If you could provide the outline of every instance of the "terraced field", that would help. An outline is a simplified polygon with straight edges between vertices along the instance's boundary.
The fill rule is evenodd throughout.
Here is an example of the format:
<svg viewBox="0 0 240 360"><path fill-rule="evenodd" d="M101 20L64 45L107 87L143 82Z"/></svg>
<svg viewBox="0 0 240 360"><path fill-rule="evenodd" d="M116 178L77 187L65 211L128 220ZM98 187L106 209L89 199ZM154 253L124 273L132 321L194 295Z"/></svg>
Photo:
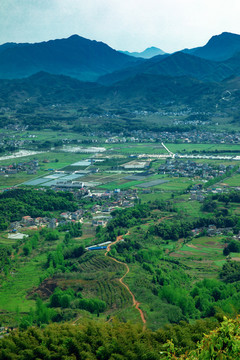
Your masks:
<svg viewBox="0 0 240 360"><path fill-rule="evenodd" d="M96 252L85 254L80 265L81 272L80 275L83 280L81 284L83 288L82 292L83 296L89 298L96 297L106 302L108 310L116 310L124 308L132 304L132 299L129 293L124 286L121 285L118 280L123 274L125 269L124 266L113 261L109 258L104 256L104 253L100 251Z"/></svg>
<svg viewBox="0 0 240 360"><path fill-rule="evenodd" d="M97 279L97 275L96 273L100 271L106 271L109 273L107 274L113 273L113 276L117 277L123 270L124 272L124 267L120 264L115 263L108 258L104 256L102 251L95 251L97 252L87 253L82 259L82 261L79 267L84 275L91 273L95 273ZM117 276L116 272L118 272Z"/></svg>
<svg viewBox="0 0 240 360"><path fill-rule="evenodd" d="M85 287L89 295L97 297L102 300L106 302L108 309L120 309L132 304L132 300L130 295L126 289L126 288L121 285L116 279L112 279L114 280L101 280L93 281Z"/></svg>
<svg viewBox="0 0 240 360"><path fill-rule="evenodd" d="M226 261L226 259L223 254L224 242L224 236L220 235L218 236L210 237L204 236L199 238L195 238L190 242L186 244L182 244L173 251L170 251L169 256L177 259L186 266L186 271L193 276L208 277L217 277L218 268L222 266Z"/></svg>

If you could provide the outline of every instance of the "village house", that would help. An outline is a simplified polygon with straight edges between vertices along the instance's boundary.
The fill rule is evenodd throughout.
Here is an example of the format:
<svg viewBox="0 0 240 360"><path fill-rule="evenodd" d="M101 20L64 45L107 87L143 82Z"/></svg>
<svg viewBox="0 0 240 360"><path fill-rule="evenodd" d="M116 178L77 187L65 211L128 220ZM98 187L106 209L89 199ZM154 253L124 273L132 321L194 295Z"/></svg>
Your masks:
<svg viewBox="0 0 240 360"><path fill-rule="evenodd" d="M33 218L30 217L32 216L24 216L23 218L22 216L22 221L21 221L24 226L30 226L35 224L35 222Z"/></svg>
<svg viewBox="0 0 240 360"><path fill-rule="evenodd" d="M217 229L215 225L209 225L207 229L207 236L215 236L217 232Z"/></svg>
<svg viewBox="0 0 240 360"><path fill-rule="evenodd" d="M43 223L43 218L42 217L38 217L35 219L35 223L37 226L41 226Z"/></svg>
<svg viewBox="0 0 240 360"><path fill-rule="evenodd" d="M104 226L108 223L106 222L108 221L95 219L93 220L92 221L92 225L95 226Z"/></svg>
<svg viewBox="0 0 240 360"><path fill-rule="evenodd" d="M58 222L57 219L53 218L49 220L49 222L48 226L50 229L54 229L58 226Z"/></svg>
<svg viewBox="0 0 240 360"><path fill-rule="evenodd" d="M71 213L71 217L72 219L77 221L80 220L83 214L83 210L78 210L75 212Z"/></svg>
<svg viewBox="0 0 240 360"><path fill-rule="evenodd" d="M71 213L67 212L64 212L60 214L60 217L66 219L71 219Z"/></svg>

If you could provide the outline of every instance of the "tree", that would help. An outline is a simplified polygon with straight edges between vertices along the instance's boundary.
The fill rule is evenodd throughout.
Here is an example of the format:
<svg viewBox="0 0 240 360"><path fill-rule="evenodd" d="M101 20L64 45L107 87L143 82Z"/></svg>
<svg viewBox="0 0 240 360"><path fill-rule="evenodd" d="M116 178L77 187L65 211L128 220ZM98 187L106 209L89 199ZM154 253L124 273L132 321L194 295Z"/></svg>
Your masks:
<svg viewBox="0 0 240 360"><path fill-rule="evenodd" d="M28 242L28 243L24 245L23 250L24 255L26 256L30 255L31 251L32 251L32 247L30 242Z"/></svg>

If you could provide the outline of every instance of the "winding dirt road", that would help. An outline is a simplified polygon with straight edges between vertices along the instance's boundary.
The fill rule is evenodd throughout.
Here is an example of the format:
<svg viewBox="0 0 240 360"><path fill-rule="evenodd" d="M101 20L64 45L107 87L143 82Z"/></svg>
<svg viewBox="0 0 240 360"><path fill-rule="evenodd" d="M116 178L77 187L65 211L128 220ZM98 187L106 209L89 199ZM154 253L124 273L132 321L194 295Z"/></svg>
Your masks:
<svg viewBox="0 0 240 360"><path fill-rule="evenodd" d="M130 271L128 266L127 264L116 259L110 256L108 257L110 258L114 261L125 266L127 271L126 272L122 277L123 278L118 279L120 283L124 286L132 297L133 305L139 312L145 329L146 320L144 316L143 312L139 307L140 303L136 301L135 297L131 290L129 289L128 285L123 282L123 280L125 277L129 272ZM111 246L122 240L123 240L123 236L121 235L119 236L118 236L116 240L107 246L107 250L105 254L106 257L107 255L111 249ZM125 234L128 235L129 233Z"/></svg>

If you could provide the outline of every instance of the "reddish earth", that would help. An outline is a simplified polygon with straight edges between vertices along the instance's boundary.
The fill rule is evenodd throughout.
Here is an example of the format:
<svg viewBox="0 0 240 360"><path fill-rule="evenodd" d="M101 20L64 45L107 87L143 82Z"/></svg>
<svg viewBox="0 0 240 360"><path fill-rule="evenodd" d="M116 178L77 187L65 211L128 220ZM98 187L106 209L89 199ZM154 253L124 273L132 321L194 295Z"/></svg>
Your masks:
<svg viewBox="0 0 240 360"><path fill-rule="evenodd" d="M133 306L139 311L141 319L144 325L144 329L145 327L146 320L143 313L143 312L139 307L140 303L136 301L135 297L131 290L129 289L128 285L123 282L123 280L125 277L129 272L130 271L128 266L127 264L117 260L115 258L111 257L108 258L110 258L114 261L125 266L127 271L126 272L123 276L122 278L118 279L121 284L125 287L131 296L133 301ZM111 246L122 240L123 240L123 236L118 236L116 240L110 244L108 245L107 250L105 254L106 257L108 253L111 249ZM125 234L128 235L129 233Z"/></svg>
<svg viewBox="0 0 240 360"><path fill-rule="evenodd" d="M192 244L187 244L185 245L191 248L197 249L199 248Z"/></svg>
<svg viewBox="0 0 240 360"><path fill-rule="evenodd" d="M36 294L40 297L40 298L45 299L49 298L52 294L57 286L57 284L56 280L50 279L45 279L38 288L34 288L30 293L29 292L27 297L29 298Z"/></svg>

